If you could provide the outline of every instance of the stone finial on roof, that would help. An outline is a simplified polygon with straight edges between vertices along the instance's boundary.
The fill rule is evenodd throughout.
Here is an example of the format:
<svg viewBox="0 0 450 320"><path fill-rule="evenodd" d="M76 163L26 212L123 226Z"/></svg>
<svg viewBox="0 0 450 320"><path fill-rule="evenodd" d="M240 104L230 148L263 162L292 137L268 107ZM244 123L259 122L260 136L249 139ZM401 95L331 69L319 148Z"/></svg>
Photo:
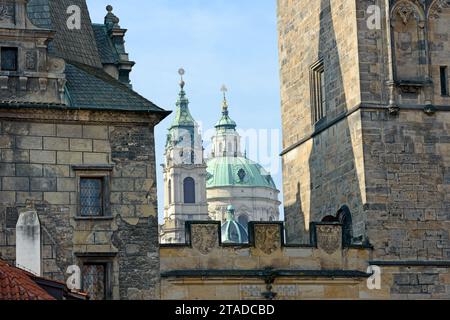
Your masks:
<svg viewBox="0 0 450 320"><path fill-rule="evenodd" d="M120 20L112 11L113 11L113 7L110 5L109 4L106 8L106 9L108 12L106 16L105 17L105 22L104 22L108 29L109 30L116 29L120 29L120 28L119 24Z"/></svg>

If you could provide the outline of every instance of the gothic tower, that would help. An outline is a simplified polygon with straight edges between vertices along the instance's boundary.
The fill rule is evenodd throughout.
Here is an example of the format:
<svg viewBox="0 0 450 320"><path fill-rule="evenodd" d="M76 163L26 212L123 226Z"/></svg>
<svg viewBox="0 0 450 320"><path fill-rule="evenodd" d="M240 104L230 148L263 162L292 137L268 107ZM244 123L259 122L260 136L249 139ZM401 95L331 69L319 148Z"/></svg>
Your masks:
<svg viewBox="0 0 450 320"><path fill-rule="evenodd" d="M437 288L446 281L438 274L448 272L450 253L449 231L450 225L450 103L448 71L450 63L450 4L444 0L326 0L310 1L306 7L302 1L278 0L279 43L283 134L283 153L284 200L288 242L304 243L309 237L309 223L337 213L336 219L346 216L347 230L353 243L374 245L373 260L391 275L392 295L407 295L410 299L450 295L449 286ZM425 289L418 284L417 275L424 272L432 273Z"/></svg>
<svg viewBox="0 0 450 320"><path fill-rule="evenodd" d="M185 83L183 79L184 69L179 70L181 77L179 98L176 104L176 114L173 122L169 129L165 151L165 163L163 167L165 193L164 214L164 224L161 231L161 243L183 243L185 240L185 222L192 220L208 220L208 214L206 192L206 164L204 160L204 151L198 125L192 116L189 110L189 102L184 91Z"/></svg>

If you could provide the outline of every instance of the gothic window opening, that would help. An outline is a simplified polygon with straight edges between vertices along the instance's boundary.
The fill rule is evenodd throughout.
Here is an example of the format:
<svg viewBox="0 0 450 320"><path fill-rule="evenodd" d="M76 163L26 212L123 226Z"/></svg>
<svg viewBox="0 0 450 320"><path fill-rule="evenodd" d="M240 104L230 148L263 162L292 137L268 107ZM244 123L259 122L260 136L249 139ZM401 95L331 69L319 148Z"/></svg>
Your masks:
<svg viewBox="0 0 450 320"><path fill-rule="evenodd" d="M2 47L1 50L1 70L4 71L17 71L18 67L18 48L10 47Z"/></svg>
<svg viewBox="0 0 450 320"><path fill-rule="evenodd" d="M185 204L195 204L195 182L193 178L189 177L185 179L184 179L183 183L184 201Z"/></svg>
<svg viewBox="0 0 450 320"><path fill-rule="evenodd" d="M448 88L448 67L446 66L441 66L440 69L440 77L441 91L441 95L443 96L447 96L449 95Z"/></svg>
<svg viewBox="0 0 450 320"><path fill-rule="evenodd" d="M103 200L103 178L80 178L80 198L81 216L86 217L96 217L104 215Z"/></svg>
<svg viewBox="0 0 450 320"><path fill-rule="evenodd" d="M318 62L312 65L310 73L311 97L312 115L313 123L316 124L325 117L326 109L326 99L325 82L324 67L323 60L319 60Z"/></svg>

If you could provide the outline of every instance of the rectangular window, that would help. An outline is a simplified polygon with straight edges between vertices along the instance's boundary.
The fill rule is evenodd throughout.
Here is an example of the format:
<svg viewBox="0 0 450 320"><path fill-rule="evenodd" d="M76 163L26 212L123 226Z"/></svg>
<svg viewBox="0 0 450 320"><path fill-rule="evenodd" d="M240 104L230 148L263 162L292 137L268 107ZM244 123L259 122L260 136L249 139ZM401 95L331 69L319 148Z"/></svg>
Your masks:
<svg viewBox="0 0 450 320"><path fill-rule="evenodd" d="M447 96L449 95L448 88L448 67L446 66L441 66L440 69L440 75L441 91L441 95L443 96Z"/></svg>
<svg viewBox="0 0 450 320"><path fill-rule="evenodd" d="M96 217L104 215L103 196L103 178L85 178L81 177L80 180L80 209L81 216L86 217Z"/></svg>
<svg viewBox="0 0 450 320"><path fill-rule="evenodd" d="M313 123L315 124L325 117L326 107L326 95L325 84L324 69L324 65L322 60L318 61L318 62L311 66L310 77L311 92L312 116Z"/></svg>
<svg viewBox="0 0 450 320"><path fill-rule="evenodd" d="M4 71L17 71L18 67L18 48L8 47L2 47L1 50L1 70Z"/></svg>
<svg viewBox="0 0 450 320"><path fill-rule="evenodd" d="M83 269L82 273L83 275L82 290L89 295L90 300L103 300L107 299L107 265L102 263L94 264L88 264L83 264Z"/></svg>

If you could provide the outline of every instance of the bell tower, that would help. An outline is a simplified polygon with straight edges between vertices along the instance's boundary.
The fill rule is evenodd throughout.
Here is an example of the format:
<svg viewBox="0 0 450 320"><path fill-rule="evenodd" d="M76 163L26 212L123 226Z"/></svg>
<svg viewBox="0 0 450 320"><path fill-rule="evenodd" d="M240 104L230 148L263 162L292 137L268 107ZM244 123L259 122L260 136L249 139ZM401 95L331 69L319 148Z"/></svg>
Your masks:
<svg viewBox="0 0 450 320"><path fill-rule="evenodd" d="M185 222L192 220L209 220L208 213L206 191L206 170L207 166L204 160L204 150L198 125L192 116L189 109L189 101L184 90L185 84L183 77L185 71L180 68L179 73L181 77L179 98L176 104L176 114L173 122L169 129L165 150L165 163L163 166L165 195L164 212L164 224L161 231L161 243L179 243L185 241Z"/></svg>

